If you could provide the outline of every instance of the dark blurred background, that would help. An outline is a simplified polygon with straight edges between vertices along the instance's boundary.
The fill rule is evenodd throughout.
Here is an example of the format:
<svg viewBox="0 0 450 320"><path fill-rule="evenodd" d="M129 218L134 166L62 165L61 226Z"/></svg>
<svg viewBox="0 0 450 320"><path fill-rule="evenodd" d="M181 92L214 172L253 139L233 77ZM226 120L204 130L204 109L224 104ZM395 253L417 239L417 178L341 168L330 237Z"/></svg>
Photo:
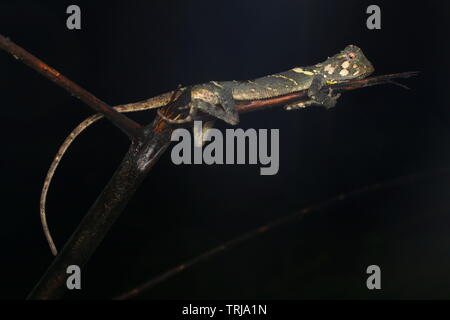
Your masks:
<svg viewBox="0 0 450 320"><path fill-rule="evenodd" d="M280 170L276 176L259 176L259 165L195 166L171 164L169 151L161 158L82 273L82 290L66 297L77 299L109 298L239 234L337 194L404 175L450 166L449 54L450 6L446 1L405 2L399 1L194 1L0 1L0 32L111 105L142 100L175 88L179 83L186 85L212 80L249 79L319 62L350 44L361 47L379 74L418 70L420 77L401 81L411 87L409 91L389 84L345 93L333 110L314 108L289 113L279 108L242 115L239 128L280 128ZM139 297L153 299L179 298L364 299L450 298L450 177L439 175L392 188L365 194L266 234L169 279ZM88 107L7 54L0 51L0 100L2 139L2 171L0 294L1 299L23 299L53 260L38 219L40 191L46 172L60 144L75 126L93 112ZM47 213L58 248L66 241L118 165L128 146L127 138L104 119L81 135L64 157L49 190ZM82 30L73 31L66 29L66 7L72 3L82 7ZM366 29L366 7L372 3L381 6L382 30ZM381 267L382 290L368 291L366 268L373 263ZM153 119L154 111L129 115L145 125ZM229 127L221 122L219 128Z"/></svg>

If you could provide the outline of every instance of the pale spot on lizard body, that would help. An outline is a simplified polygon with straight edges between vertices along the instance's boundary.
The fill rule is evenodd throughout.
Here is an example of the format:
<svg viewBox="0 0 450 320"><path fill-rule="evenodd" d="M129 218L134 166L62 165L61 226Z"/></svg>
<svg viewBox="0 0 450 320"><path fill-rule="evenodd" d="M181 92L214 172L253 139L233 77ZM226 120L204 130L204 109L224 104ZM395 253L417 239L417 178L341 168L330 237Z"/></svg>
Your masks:
<svg viewBox="0 0 450 320"><path fill-rule="evenodd" d="M291 70L297 73L302 73L308 75L314 75L314 73L309 71L304 70L301 68L300 68L296 67L298 68L294 68Z"/></svg>
<svg viewBox="0 0 450 320"><path fill-rule="evenodd" d="M285 76L276 74L277 75L271 75L271 77L279 78L287 80L293 82L291 83L295 83L293 84L297 86L299 85L298 82L293 79L290 78Z"/></svg>
<svg viewBox="0 0 450 320"><path fill-rule="evenodd" d="M348 75L349 72L348 69L342 69L339 74L342 76L344 76Z"/></svg>
<svg viewBox="0 0 450 320"><path fill-rule="evenodd" d="M217 82L215 81L211 81L211 83L220 88L223 88L223 86Z"/></svg>
<svg viewBox="0 0 450 320"><path fill-rule="evenodd" d="M344 61L341 65L342 68L347 69L350 65L351 64L347 61Z"/></svg>
<svg viewBox="0 0 450 320"><path fill-rule="evenodd" d="M335 67L331 67L333 66L331 64L327 64L329 65L325 66L324 71L327 72L329 73L327 74L331 74L335 71Z"/></svg>

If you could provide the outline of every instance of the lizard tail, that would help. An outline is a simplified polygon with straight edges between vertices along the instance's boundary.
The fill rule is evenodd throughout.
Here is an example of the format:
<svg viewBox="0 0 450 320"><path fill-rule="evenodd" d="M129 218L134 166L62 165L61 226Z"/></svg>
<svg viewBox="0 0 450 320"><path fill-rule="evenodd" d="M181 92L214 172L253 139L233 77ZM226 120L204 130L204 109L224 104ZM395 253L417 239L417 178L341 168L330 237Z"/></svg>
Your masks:
<svg viewBox="0 0 450 320"><path fill-rule="evenodd" d="M100 114L96 114L86 119L75 128L65 140L59 149L47 173L41 193L40 202L40 218L44 233L53 255L57 256L57 249L55 245L48 226L45 209L46 205L46 199L49 187L57 167L60 162L62 157L71 144L79 134L92 124L104 116ZM157 108L165 105L170 102L173 97L174 91L170 91L162 95L139 102L116 106L113 108L117 111L122 113L129 112L134 112ZM179 95L186 88L182 88L181 87Z"/></svg>
<svg viewBox="0 0 450 320"><path fill-rule="evenodd" d="M65 140L59 149L47 173L41 193L40 202L40 218L44 233L53 255L57 256L57 249L55 245L48 226L45 209L46 205L46 199L49 187L52 179L57 167L60 162L62 157L68 148L71 144L82 131L96 121L102 118L104 116L100 114L95 114L85 120L76 127Z"/></svg>

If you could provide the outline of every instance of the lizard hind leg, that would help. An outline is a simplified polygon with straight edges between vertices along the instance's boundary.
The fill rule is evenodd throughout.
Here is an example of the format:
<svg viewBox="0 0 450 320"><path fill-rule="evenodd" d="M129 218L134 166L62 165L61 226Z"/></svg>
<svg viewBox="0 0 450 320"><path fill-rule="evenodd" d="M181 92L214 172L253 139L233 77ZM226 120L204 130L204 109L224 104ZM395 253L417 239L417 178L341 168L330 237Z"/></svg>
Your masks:
<svg viewBox="0 0 450 320"><path fill-rule="evenodd" d="M236 110L236 105L232 94L230 90L225 90L224 88L219 96L219 101L224 111L224 115L222 119L223 120L228 123L232 125L235 125L239 123L239 115L237 111Z"/></svg>
<svg viewBox="0 0 450 320"><path fill-rule="evenodd" d="M210 120L212 121L207 121L203 123L202 122L202 127L200 131L196 126L193 127L194 141L195 146L200 148L203 147L206 142L206 141L210 141L211 133L209 129L213 128L214 124L215 124L215 120Z"/></svg>
<svg viewBox="0 0 450 320"><path fill-rule="evenodd" d="M224 121L232 125L236 125L239 121L238 113L235 109L235 103L231 93L226 90L218 92L217 97L218 103L213 103L209 101L202 99L194 99L192 102L192 108L197 109L206 113L216 118Z"/></svg>

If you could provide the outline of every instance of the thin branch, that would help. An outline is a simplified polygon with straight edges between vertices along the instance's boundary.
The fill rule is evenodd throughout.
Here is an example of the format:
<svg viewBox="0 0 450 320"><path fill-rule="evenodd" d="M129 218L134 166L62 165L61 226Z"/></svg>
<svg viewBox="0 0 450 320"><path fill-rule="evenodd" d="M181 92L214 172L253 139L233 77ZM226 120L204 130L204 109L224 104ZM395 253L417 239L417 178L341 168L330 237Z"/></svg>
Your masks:
<svg viewBox="0 0 450 320"><path fill-rule="evenodd" d="M341 92L353 90L376 85L387 84L394 84L404 88L408 88L407 87L392 80L394 79L416 77L418 72L413 71L411 72L406 72L375 76L358 80L350 80L341 83L328 85L324 86L321 91L326 92L331 89L335 92ZM308 99L308 90L303 90L293 93L272 98L243 101L237 101L236 111L240 113L245 113L253 111L259 111L270 108L283 106L287 104L297 102ZM133 105L136 109L144 110L148 100L132 103L128 103L127 106ZM197 120L209 120L213 118L206 114L198 115ZM168 94L172 94L176 91L173 91L160 96L167 96ZM183 116L184 117L187 115L188 109ZM179 90L184 91L185 87Z"/></svg>
<svg viewBox="0 0 450 320"><path fill-rule="evenodd" d="M30 299L52 299L61 298L66 290L66 270L69 265L84 266L90 258L147 174L170 143L171 133L175 127L156 117L152 124L144 128L132 120L118 112L96 97L3 36L0 34L0 47L10 53L17 59L35 70L87 104L96 111L102 114L129 136L131 145L122 162L110 180L68 241L28 297ZM306 90L295 94L263 101L249 101L242 104L237 108L240 113L264 108L306 98ZM176 95L175 91L169 104L160 111L167 117L178 117L182 108L190 99L190 87L173 100ZM333 86L335 90L348 90L371 85L390 82L380 76L359 81L350 81L344 84ZM392 80L401 74L384 76ZM233 241L228 245L234 245Z"/></svg>
<svg viewBox="0 0 450 320"><path fill-rule="evenodd" d="M412 71L414 72L407 72L391 74L376 76L358 80L351 80L344 82L335 84L327 85L322 88L322 91L327 92L331 89L335 92L340 92L358 89L371 86L392 83L393 79L404 78L409 78L418 75L418 72ZM257 111L273 107L282 106L290 103L308 99L307 90L303 90L294 93L274 98L270 98L263 100L248 101L242 102L238 102L237 109L238 113L244 113L252 111Z"/></svg>
<svg viewBox="0 0 450 320"><path fill-rule="evenodd" d="M72 95L76 97L88 105L94 110L102 114L125 133L130 139L140 137L142 133L142 126L124 115L118 112L96 97L92 94L64 76L59 72L22 48L7 38L0 34L0 47L11 54L14 58L27 65L48 79L52 81L69 92Z"/></svg>
<svg viewBox="0 0 450 320"><path fill-rule="evenodd" d="M128 291L113 298L115 300L123 300L130 299L154 287L164 281L177 275L183 271L196 265L201 262L208 260L221 253L255 238L260 235L279 227L286 225L291 222L299 221L307 215L333 206L340 202L354 198L363 194L412 182L418 180L438 175L446 175L450 174L450 168L441 168L423 172L415 173L356 189L347 193L343 193L316 204L312 205L294 213L270 222L223 243L175 267L168 270Z"/></svg>

